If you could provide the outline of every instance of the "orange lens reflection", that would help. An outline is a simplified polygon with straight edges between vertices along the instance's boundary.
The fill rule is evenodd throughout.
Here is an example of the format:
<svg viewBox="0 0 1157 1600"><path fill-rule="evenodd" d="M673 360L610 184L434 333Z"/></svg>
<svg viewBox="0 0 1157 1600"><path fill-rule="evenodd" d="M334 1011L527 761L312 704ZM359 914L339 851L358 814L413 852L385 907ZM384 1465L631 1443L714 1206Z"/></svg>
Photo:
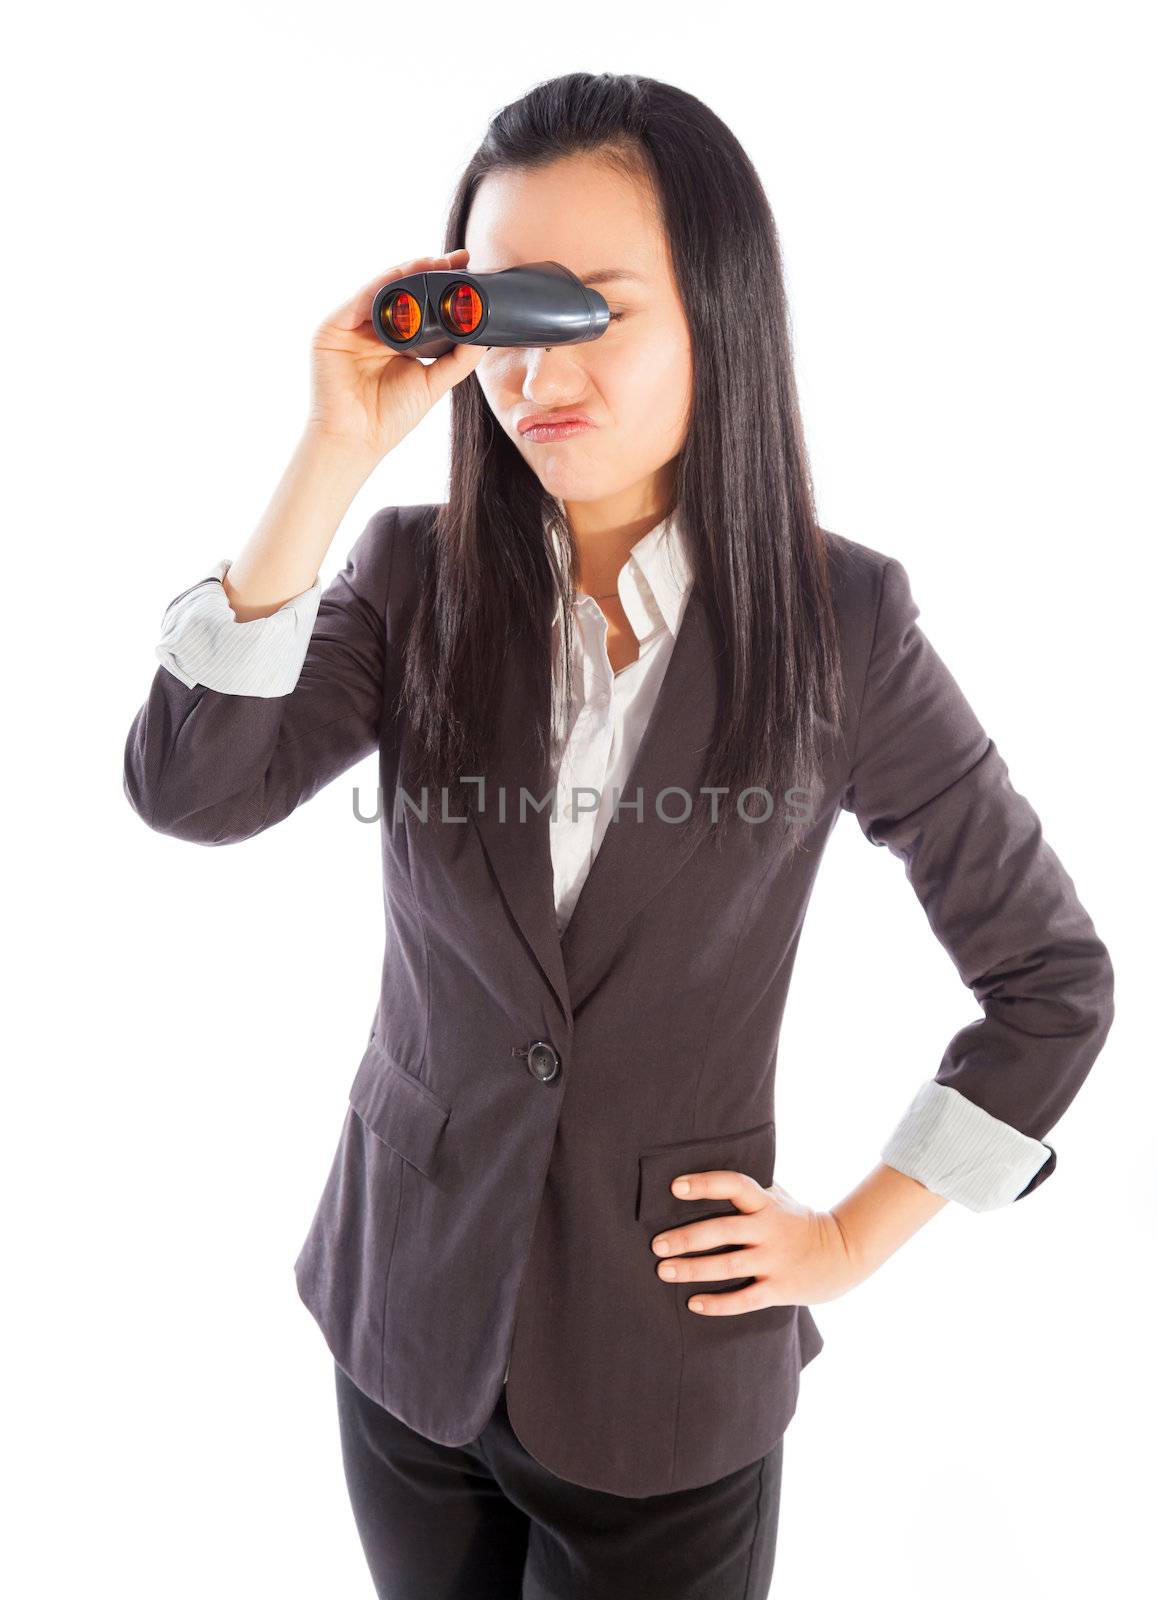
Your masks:
<svg viewBox="0 0 1157 1600"><path fill-rule="evenodd" d="M409 340L418 333L421 323L420 307L414 296L405 290L401 290L385 303L382 318L384 325L400 340Z"/></svg>
<svg viewBox="0 0 1157 1600"><path fill-rule="evenodd" d="M455 332L469 335L478 328L482 319L483 307L481 297L472 286L463 283L454 286L444 294L441 308L443 317Z"/></svg>

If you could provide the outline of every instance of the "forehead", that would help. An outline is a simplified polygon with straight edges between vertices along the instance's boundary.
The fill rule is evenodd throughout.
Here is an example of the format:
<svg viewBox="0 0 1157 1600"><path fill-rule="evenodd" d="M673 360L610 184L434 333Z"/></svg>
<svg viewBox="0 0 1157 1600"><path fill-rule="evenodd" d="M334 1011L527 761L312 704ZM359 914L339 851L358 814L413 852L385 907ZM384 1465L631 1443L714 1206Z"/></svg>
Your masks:
<svg viewBox="0 0 1157 1600"><path fill-rule="evenodd" d="M648 185L588 157L568 157L541 168L488 173L477 188L462 243L470 252L469 269L476 272L497 271L523 263L548 259L557 260L583 278L598 272L608 287L627 290L633 286L630 279L610 281L606 269L618 268L649 284L664 273L665 241Z"/></svg>

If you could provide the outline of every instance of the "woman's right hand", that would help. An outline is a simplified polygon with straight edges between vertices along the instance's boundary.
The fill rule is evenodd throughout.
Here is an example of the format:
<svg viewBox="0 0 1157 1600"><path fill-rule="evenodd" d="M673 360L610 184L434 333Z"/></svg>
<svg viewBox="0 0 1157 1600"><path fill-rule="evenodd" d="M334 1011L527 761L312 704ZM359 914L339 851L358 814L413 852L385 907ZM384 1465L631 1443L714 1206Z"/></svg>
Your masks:
<svg viewBox="0 0 1157 1600"><path fill-rule="evenodd" d="M311 430L364 450L376 463L416 426L442 395L474 370L486 350L486 346L461 344L429 363L391 351L376 335L370 317L374 296L382 284L419 271L464 269L469 252L463 247L446 256L416 258L393 267L377 276L321 323L312 340L312 391L308 423Z"/></svg>

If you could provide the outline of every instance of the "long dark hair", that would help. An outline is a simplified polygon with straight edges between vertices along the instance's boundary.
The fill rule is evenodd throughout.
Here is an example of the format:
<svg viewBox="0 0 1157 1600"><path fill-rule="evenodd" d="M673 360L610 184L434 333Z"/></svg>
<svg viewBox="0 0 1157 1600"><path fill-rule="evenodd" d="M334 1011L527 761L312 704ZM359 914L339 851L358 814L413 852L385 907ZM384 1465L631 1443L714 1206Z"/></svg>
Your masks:
<svg viewBox="0 0 1157 1600"><path fill-rule="evenodd" d="M776 225L759 177L738 141L716 114L684 89L634 74L573 73L545 81L497 113L461 178L448 215L444 249L460 246L476 191L486 174L539 167L581 152L650 183L657 197L690 335L694 370L688 431L676 467L675 505L722 659L722 702L704 783L734 794L747 787L766 786L778 805L793 785L809 786L818 770L820 719L837 728L843 720L842 678L827 562L827 535L818 526L794 374L789 318ZM564 599L562 665L569 675L574 542L564 516L557 523L570 561L557 561L543 522L559 509L495 420L473 373L452 389L450 496L435 514L429 568L407 640L403 690L413 734L411 780L471 802L460 775L486 773L500 667L512 636L527 628L545 675L550 673L551 621L559 595ZM550 721L545 716L536 737L543 758L549 749ZM734 808L719 807L718 832Z"/></svg>

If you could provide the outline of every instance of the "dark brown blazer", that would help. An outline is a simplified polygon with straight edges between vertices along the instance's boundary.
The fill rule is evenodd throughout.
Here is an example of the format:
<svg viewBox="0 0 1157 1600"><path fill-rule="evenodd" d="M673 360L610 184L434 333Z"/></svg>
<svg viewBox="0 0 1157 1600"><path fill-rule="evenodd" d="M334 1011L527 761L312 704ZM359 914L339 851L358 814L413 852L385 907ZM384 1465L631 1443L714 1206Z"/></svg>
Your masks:
<svg viewBox="0 0 1157 1600"><path fill-rule="evenodd" d="M455 1446L476 1438L497 1403L509 1357L508 1415L525 1448L561 1478L632 1498L700 1486L763 1455L783 1433L797 1404L800 1371L823 1347L811 1310L791 1304L715 1319L689 1311L690 1287L661 1282L649 1241L662 1229L734 1209L728 1201L688 1205L668 1189L678 1172L734 1167L768 1186L776 1168L774 1093L778 1036L803 918L826 841L842 810L852 810L868 840L897 854L934 930L985 1013L950 1039L936 1077L994 1116L1039 1140L1067 1109L1103 1045L1113 1014L1110 958L1029 804L1010 784L1005 762L922 631L902 563L844 537L829 535L850 716L843 734L831 730L822 783L794 854L782 825L740 825L720 852L708 840L689 850L680 829L655 815L655 796L667 786L696 793L720 697L719 647L695 585L624 798L643 788L644 809L611 822L562 939L556 928L547 810L517 818L520 786L539 799L547 792L526 744L535 696L547 692L520 646L510 649L485 810L450 824L393 807L408 741L399 701L402 639L414 606L434 506L402 506L376 512L323 595L304 667L293 693L268 700L189 686L160 666L126 740L124 783L129 802L152 829L203 845L234 844L275 824L374 749L379 750L387 932L380 996L318 1210L294 1266L298 1288L337 1362L368 1395L429 1438ZM1021 1195L1053 1173L1055 1150ZM726 1292L749 1278L695 1287Z"/></svg>

